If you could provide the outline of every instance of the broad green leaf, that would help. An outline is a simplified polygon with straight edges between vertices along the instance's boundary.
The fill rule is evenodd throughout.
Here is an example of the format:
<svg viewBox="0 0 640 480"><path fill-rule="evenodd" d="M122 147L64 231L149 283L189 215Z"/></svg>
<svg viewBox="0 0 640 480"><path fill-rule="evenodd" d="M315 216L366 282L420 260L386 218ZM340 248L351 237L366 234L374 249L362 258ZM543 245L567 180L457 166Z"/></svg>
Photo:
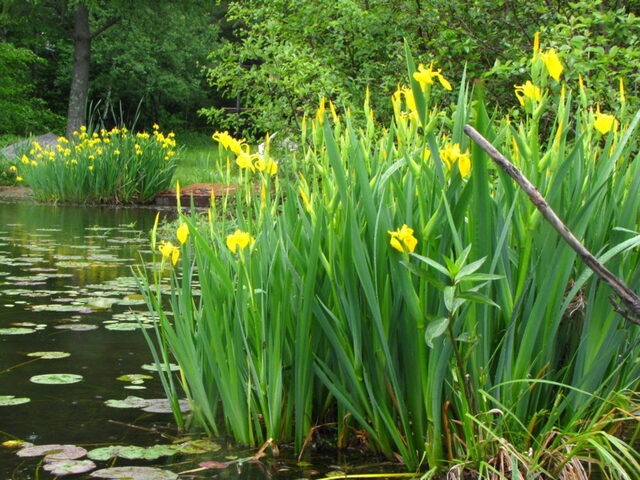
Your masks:
<svg viewBox="0 0 640 480"><path fill-rule="evenodd" d="M428 322L425 331L425 341L428 347L433 348L433 340L441 336L447 329L449 325L449 317L442 317L436 320Z"/></svg>

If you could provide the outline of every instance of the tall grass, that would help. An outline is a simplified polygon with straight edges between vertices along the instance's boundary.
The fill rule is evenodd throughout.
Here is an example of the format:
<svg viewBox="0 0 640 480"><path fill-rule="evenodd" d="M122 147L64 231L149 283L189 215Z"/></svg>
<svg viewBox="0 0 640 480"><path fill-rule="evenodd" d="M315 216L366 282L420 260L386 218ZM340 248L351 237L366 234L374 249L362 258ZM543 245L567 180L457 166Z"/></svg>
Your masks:
<svg viewBox="0 0 640 480"><path fill-rule="evenodd" d="M410 85L393 95L394 122L380 134L367 100L360 124L322 104L315 118L303 122L302 151L280 161L276 174L263 168L270 156L243 155L242 142L220 141L236 153L245 187L236 193L236 201L211 206L208 227L202 231L188 215L181 218L191 232L172 275L171 317L162 312L166 295L148 283L144 294L158 317L156 346L180 364L180 385L193 405L193 421L211 433L230 433L240 443L257 444L269 437L280 443L292 440L300 450L312 426L334 422L340 447L363 439L372 450L403 460L409 470L446 471L461 478L465 471L479 476L520 472L530 477L554 478L589 467L591 461L622 479L640 474L637 453L614 434L638 418L633 409L639 376L637 328L621 319L610 307L607 286L597 282L524 196L463 134L464 123L471 123L515 163L534 182L558 214L604 263L636 290L640 289L639 220L640 161L636 141L640 112L632 117L625 110L623 94L615 125L597 109L583 86L572 86L550 79L538 50L532 61L532 88L524 89L519 122L487 113L479 88L473 96L463 78L452 107L444 109L435 101L448 83L439 71L416 66L407 52Z"/></svg>

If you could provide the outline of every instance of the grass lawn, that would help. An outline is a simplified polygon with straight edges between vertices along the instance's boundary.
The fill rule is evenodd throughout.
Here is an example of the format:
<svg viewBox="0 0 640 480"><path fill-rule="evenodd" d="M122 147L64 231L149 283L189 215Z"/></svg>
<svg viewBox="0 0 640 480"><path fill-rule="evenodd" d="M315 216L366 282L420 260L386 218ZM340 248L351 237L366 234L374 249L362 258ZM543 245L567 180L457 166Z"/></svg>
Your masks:
<svg viewBox="0 0 640 480"><path fill-rule="evenodd" d="M175 185L176 181L180 181L180 185L187 185L195 183L204 183L221 181L222 174L217 167L218 149L217 145L210 136L198 133L187 133L176 134L176 139L179 145L183 146L178 159L178 166L174 174L172 183Z"/></svg>

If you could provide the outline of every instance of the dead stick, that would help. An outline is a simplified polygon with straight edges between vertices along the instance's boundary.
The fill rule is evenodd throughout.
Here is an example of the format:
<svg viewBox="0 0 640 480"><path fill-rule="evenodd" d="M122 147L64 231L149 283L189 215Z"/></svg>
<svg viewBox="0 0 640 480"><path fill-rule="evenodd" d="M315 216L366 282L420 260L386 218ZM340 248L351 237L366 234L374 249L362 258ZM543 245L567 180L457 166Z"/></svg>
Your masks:
<svg viewBox="0 0 640 480"><path fill-rule="evenodd" d="M640 325L640 297L596 259L594 255L579 241L557 215L543 197L535 186L523 175L521 171L506 159L495 147L470 125L465 125L464 130L467 135L495 161L502 170L514 179L519 186L523 189L537 209L541 212L544 217L596 275L609 285L620 299L625 308L621 307L612 296L609 298L616 312L632 323Z"/></svg>

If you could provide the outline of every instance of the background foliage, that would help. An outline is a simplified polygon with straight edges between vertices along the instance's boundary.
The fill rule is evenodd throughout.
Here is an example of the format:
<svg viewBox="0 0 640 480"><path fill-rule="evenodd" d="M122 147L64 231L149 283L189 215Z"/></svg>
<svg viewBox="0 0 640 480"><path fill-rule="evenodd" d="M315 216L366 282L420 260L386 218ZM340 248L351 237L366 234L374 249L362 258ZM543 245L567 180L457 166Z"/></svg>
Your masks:
<svg viewBox="0 0 640 480"><path fill-rule="evenodd" d="M567 79L576 80L579 74L602 102L614 107L619 76L625 78L630 107L636 104L639 91L639 2L615 0L593 0L541 2L518 0L480 0L460 1L388 0L246 1L191 0L178 8L174 2L86 2L90 7L92 32L114 16L120 21L92 41L90 100L94 121L100 118L108 129L122 119L131 124L136 117L142 129L156 122L171 129L194 130L210 127L257 139L267 131L292 130L304 113L311 113L323 95L340 109L362 104L366 86L373 87L372 105L390 118L391 113L384 100L402 79L402 40L406 38L418 60L428 64L433 59L452 79L459 79L466 67L469 78L484 80L488 97L506 110L516 105L512 92L513 83L524 77L533 34L540 30L547 45L560 51ZM59 126L66 111L72 61L72 11L78 0L4 0L0 10L0 63L2 118L0 133L38 133Z"/></svg>

